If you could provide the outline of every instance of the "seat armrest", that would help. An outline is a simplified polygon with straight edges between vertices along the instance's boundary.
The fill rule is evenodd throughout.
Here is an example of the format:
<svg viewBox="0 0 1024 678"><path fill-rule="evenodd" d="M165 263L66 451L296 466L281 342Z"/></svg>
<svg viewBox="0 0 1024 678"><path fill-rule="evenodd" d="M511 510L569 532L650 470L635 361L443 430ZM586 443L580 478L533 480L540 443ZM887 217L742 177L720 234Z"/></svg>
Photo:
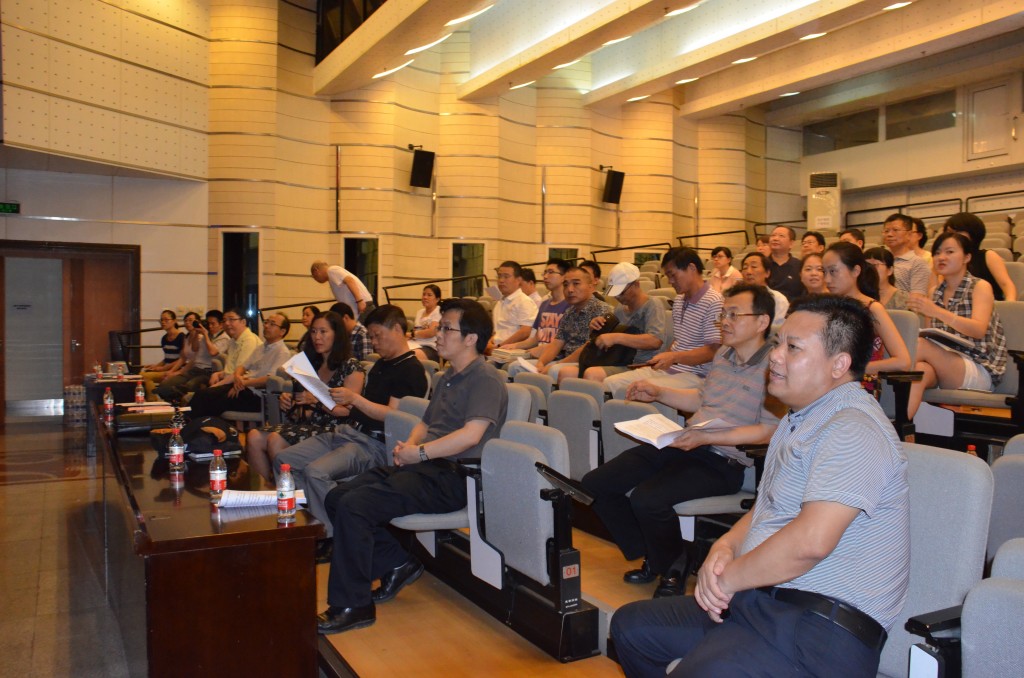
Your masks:
<svg viewBox="0 0 1024 678"><path fill-rule="evenodd" d="M960 628L963 605L959 605L941 610L925 613L909 618L905 624L905 630L912 634L926 638L930 642L934 642L937 634L956 630Z"/></svg>
<svg viewBox="0 0 1024 678"><path fill-rule="evenodd" d="M920 371L883 371L878 373L879 378L895 383L909 383L923 380L924 373Z"/></svg>
<svg viewBox="0 0 1024 678"><path fill-rule="evenodd" d="M735 446L738 450L745 453L748 458L755 459L762 459L766 456L768 448L768 444L741 444Z"/></svg>

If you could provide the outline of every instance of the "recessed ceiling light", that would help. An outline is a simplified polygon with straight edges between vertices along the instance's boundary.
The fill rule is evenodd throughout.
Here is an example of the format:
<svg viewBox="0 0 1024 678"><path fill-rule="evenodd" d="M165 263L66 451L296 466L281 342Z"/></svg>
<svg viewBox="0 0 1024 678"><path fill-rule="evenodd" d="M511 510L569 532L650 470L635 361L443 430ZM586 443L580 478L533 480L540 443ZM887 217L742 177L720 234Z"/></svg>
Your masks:
<svg viewBox="0 0 1024 678"><path fill-rule="evenodd" d="M414 59L410 59L410 60L403 64L397 67L377 74L371 77L375 79L387 76L396 72L400 70L413 63Z"/></svg>
<svg viewBox="0 0 1024 678"><path fill-rule="evenodd" d="M412 55L429 49L443 42L452 36L452 32L443 37L431 43L410 50L405 53L405 55Z"/></svg>
<svg viewBox="0 0 1024 678"><path fill-rule="evenodd" d="M518 85L512 86L511 85L510 90L514 90L526 87L530 85L535 83L537 81L530 81L528 82L522 83Z"/></svg>
<svg viewBox="0 0 1024 678"><path fill-rule="evenodd" d="M884 7L882 11L889 11L901 8L912 4L912 2L898 2L891 5Z"/></svg>
<svg viewBox="0 0 1024 678"><path fill-rule="evenodd" d="M626 36L621 38L611 40L604 43L603 42L603 46L607 46L612 45L627 40L632 36Z"/></svg>
<svg viewBox="0 0 1024 678"><path fill-rule="evenodd" d="M580 62L582 59L576 59L576 60L558 65L552 68L553 70L557 70L561 69L566 68Z"/></svg>
<svg viewBox="0 0 1024 678"><path fill-rule="evenodd" d="M492 8L494 5L492 4L478 11L450 21L445 24L445 26L453 26L470 20L482 14Z"/></svg>
<svg viewBox="0 0 1024 678"><path fill-rule="evenodd" d="M647 98L651 95L641 95L643 96L638 96L627 99L627 102L633 102L642 100Z"/></svg>
<svg viewBox="0 0 1024 678"><path fill-rule="evenodd" d="M700 3L695 3L685 7L670 11L665 14L665 17L670 17L677 16L695 9L699 6Z"/></svg>
<svg viewBox="0 0 1024 678"><path fill-rule="evenodd" d="M804 36L799 39L803 41L810 40L822 37L828 34L823 32L821 33L812 33Z"/></svg>
<svg viewBox="0 0 1024 678"><path fill-rule="evenodd" d="M799 90L796 92L789 92L778 95L781 97L787 97L794 96L800 94Z"/></svg>
<svg viewBox="0 0 1024 678"><path fill-rule="evenodd" d="M695 81L699 79L698 77L693 77L691 78L686 78L676 82L677 85L680 85L689 83Z"/></svg>
<svg viewBox="0 0 1024 678"><path fill-rule="evenodd" d="M749 58L744 58L738 59L732 62L732 63L737 65L747 63L753 61L757 59L757 57L747 57Z"/></svg>

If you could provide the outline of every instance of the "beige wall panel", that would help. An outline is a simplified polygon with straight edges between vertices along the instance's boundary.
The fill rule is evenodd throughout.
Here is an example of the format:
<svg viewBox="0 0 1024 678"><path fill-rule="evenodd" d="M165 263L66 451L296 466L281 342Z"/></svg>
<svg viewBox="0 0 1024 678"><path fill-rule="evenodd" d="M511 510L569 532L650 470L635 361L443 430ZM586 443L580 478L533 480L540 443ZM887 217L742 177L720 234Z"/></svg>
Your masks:
<svg viewBox="0 0 1024 678"><path fill-rule="evenodd" d="M160 170L175 172L182 172L180 156L180 131L162 124L121 115L120 128L118 137L119 145L118 155L120 160L130 165L148 167Z"/></svg>
<svg viewBox="0 0 1024 678"><path fill-rule="evenodd" d="M202 306L207 299L208 291L207 275L203 273L182 274L151 272L143 270L141 275L142 299L140 315L151 323L143 322L142 326L152 326L151 322L159 317L160 311L165 308L188 307Z"/></svg>
<svg viewBox="0 0 1024 678"><path fill-rule="evenodd" d="M123 106L122 97L123 91L119 76L121 70L118 62L72 47L58 43L51 43L49 54L51 60L49 85L46 89L51 93L85 103L94 104L111 108L131 111ZM158 89L147 93L151 96L155 93L163 99ZM176 111L169 118L174 119Z"/></svg>
<svg viewBox="0 0 1024 678"><path fill-rule="evenodd" d="M6 24L10 24L45 33L49 31L49 17L51 10L50 4L37 2L33 0L7 0L0 4L0 19ZM4 26L3 30L7 30L10 26Z"/></svg>
<svg viewBox="0 0 1024 678"><path fill-rule="evenodd" d="M216 61L211 60L210 67L210 84L214 86L235 85L243 85L253 87L263 87L274 88L277 83L276 73L260 65L244 64L233 62L226 56L220 58Z"/></svg>
<svg viewBox="0 0 1024 678"><path fill-rule="evenodd" d="M316 35L315 31L316 19L315 12L310 12L293 6L284 2L280 2L279 7L278 39L280 43L293 49L311 53L315 52L316 46Z"/></svg>
<svg viewBox="0 0 1024 678"><path fill-rule="evenodd" d="M120 160L119 137L121 123L124 117L120 114L58 99L51 99L49 103L50 117L50 135L49 148L59 153L66 153L82 157L114 161Z"/></svg>
<svg viewBox="0 0 1024 678"><path fill-rule="evenodd" d="M123 19L128 14L114 6L99 2L82 2L75 0L49 0L49 18L47 32L52 37L95 50L105 54L124 56L121 46L121 32Z"/></svg>
<svg viewBox="0 0 1024 678"><path fill-rule="evenodd" d="M277 98L278 114L288 119L284 121L292 126L296 136L300 138L314 138L326 142L326 129L332 118L329 104L324 101L313 100L282 93ZM307 137L307 134L315 130L315 137Z"/></svg>
<svg viewBox="0 0 1024 678"><path fill-rule="evenodd" d="M114 220L127 221L160 222L174 224L205 226L208 222L207 204L209 192L207 183L173 180L142 179L122 177L114 177L112 182L111 215Z"/></svg>
<svg viewBox="0 0 1024 678"><path fill-rule="evenodd" d="M7 238L15 240L94 243L99 244L109 244L113 242L111 235L111 224L104 222L91 222L87 221L65 222L20 218L11 216L7 218Z"/></svg>
<svg viewBox="0 0 1024 678"><path fill-rule="evenodd" d="M50 89L50 82L55 73L54 67L51 61L51 48L59 46L59 44L45 38L18 29L12 26L1 26L0 31L0 40L2 40L2 70L4 82L46 91Z"/></svg>
<svg viewBox="0 0 1024 678"><path fill-rule="evenodd" d="M34 215L84 219L88 221L103 221L111 218L111 205L110 194L111 178L102 176L18 170L8 170L6 184L8 198L19 200L22 204L21 208L24 215Z"/></svg>
<svg viewBox="0 0 1024 678"><path fill-rule="evenodd" d="M207 71L205 65L206 41L200 38L187 35L170 27L155 23L148 19L122 11L121 22L120 57L124 58L164 73L168 73L199 82L205 81Z"/></svg>
<svg viewBox="0 0 1024 678"><path fill-rule="evenodd" d="M197 253L205 253L207 229L152 226L140 226L132 224L112 224L110 228L111 241L116 243L137 245L141 246L141 269L144 273L148 271L158 271L191 272L205 275L209 267L205 257L194 256Z"/></svg>
<svg viewBox="0 0 1024 678"><path fill-rule="evenodd" d="M329 210L333 216L334 206L334 191L314 189L285 185L277 186L276 198L280 207L315 210L325 212Z"/></svg>

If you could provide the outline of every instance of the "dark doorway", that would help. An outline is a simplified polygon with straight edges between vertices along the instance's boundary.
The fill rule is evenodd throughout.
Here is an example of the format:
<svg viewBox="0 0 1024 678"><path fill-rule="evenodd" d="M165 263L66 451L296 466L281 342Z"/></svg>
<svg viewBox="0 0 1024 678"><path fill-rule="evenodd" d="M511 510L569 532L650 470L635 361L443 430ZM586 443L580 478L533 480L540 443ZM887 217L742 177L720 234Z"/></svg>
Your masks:
<svg viewBox="0 0 1024 678"><path fill-rule="evenodd" d="M251 331L259 333L258 303L259 291L259 235L255 233L229 233L223 233L222 276L222 309L238 308L242 310Z"/></svg>

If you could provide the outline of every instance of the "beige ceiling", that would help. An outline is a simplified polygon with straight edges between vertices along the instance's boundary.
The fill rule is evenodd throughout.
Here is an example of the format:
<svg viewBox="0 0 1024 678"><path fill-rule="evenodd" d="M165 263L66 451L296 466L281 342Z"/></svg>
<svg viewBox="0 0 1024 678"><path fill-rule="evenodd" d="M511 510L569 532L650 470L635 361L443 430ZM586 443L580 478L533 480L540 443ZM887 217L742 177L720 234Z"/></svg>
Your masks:
<svg viewBox="0 0 1024 678"><path fill-rule="evenodd" d="M473 100L501 95L514 85L543 79L555 66L584 58L584 102L592 107L622 106L628 99L675 89L681 116L701 118L758 106L768 108L773 123L794 126L861 107L1020 70L1024 62L1024 4L1019 0L919 0L899 9L884 11L891 0L495 0L493 8L457 28L469 32L470 58L468 73L456 90L460 99ZM334 95L370 84L373 75L408 61L405 51L435 41L453 30L443 25L451 19L489 6L493 0L390 0L357 31L317 67L314 80L319 95ZM668 18L668 11L690 8L686 12ZM758 57L749 63L733 64L740 58ZM801 40L813 33L827 33L821 38ZM688 84L676 85L683 78L700 78ZM628 40L608 45L604 43L628 36ZM782 100L780 94L801 92Z"/></svg>

